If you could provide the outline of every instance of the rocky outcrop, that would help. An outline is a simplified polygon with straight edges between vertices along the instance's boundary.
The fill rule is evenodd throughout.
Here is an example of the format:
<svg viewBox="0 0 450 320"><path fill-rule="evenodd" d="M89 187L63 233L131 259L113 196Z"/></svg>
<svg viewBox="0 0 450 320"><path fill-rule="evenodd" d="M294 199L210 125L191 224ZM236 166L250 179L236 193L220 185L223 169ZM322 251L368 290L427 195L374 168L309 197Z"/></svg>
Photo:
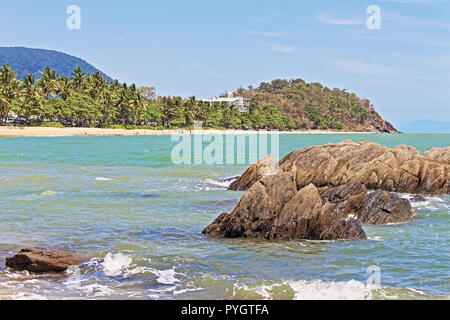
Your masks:
<svg viewBox="0 0 450 320"><path fill-rule="evenodd" d="M336 187L326 187L319 189L321 196L330 201L333 212L341 218L346 218L354 216L360 220L362 224L373 225L379 225L391 223L401 223L411 221L415 213L408 199L402 199L396 194L380 190L369 194L367 190L363 184L357 185L347 184Z"/></svg>
<svg viewBox="0 0 450 320"><path fill-rule="evenodd" d="M321 146L314 146L304 149L296 150L281 160L279 166L280 171L292 173L298 190L312 183L317 187L330 186L334 187L346 184L356 185L363 184L368 189L427 195L450 194L450 147L443 149L434 149L422 154L412 147L402 145L392 149L369 141L358 143L348 140L340 143ZM249 181L239 190L245 190L258 180L252 170L241 176L240 181Z"/></svg>
<svg viewBox="0 0 450 320"><path fill-rule="evenodd" d="M362 209L356 214L363 224L374 225L378 225L411 221L415 214L415 212L412 208L408 199L401 199L398 195L384 191L379 190L367 196L362 205Z"/></svg>
<svg viewBox="0 0 450 320"><path fill-rule="evenodd" d="M242 176L241 176L235 181L230 185L229 190L236 191L245 191L249 189L254 184L262 179L263 177L274 174L276 170L276 162L275 158L271 155L270 155L265 158L257 162L249 167Z"/></svg>
<svg viewBox="0 0 450 320"><path fill-rule="evenodd" d="M369 193L364 184L347 184L334 187L326 187L318 188L311 184L297 191L295 182L291 173L280 171L274 175L268 176L253 185L243 197L231 214L223 213L210 225L202 232L205 234L230 238L242 237L246 238L281 239L338 240L347 240L366 239L366 235L363 229L362 224L376 225L411 221L415 213L407 199L402 199L396 194L380 190L376 192Z"/></svg>
<svg viewBox="0 0 450 320"><path fill-rule="evenodd" d="M428 160L437 162L441 162L445 163L450 164L450 147L446 147L448 148L434 148L428 151L423 154L423 157Z"/></svg>
<svg viewBox="0 0 450 320"><path fill-rule="evenodd" d="M242 237L255 238L265 238L270 231L273 221L279 216L285 205L297 192L293 178L290 173L281 173L276 175L267 176L252 186L244 195L238 205L230 215L223 214L211 225L205 229L204 233L214 235L219 235L230 238Z"/></svg>
<svg viewBox="0 0 450 320"><path fill-rule="evenodd" d="M87 261L86 260L65 252L40 248L26 248L28 249L23 249L16 255L10 258L6 258L6 266L14 270L21 271L27 271L35 273L60 273L66 271L70 266L79 265Z"/></svg>
<svg viewBox="0 0 450 320"><path fill-rule="evenodd" d="M332 211L329 201L324 202L320 196L318 190L314 185L311 184L296 193L292 199L287 203L280 214L275 220L268 237L270 239L298 239L321 240L340 240L367 239L366 235L359 221L353 218L342 218Z"/></svg>
<svg viewBox="0 0 450 320"><path fill-rule="evenodd" d="M205 234L230 238L242 237L249 238L280 239L342 240L351 239L366 239L366 235L360 223L357 219L342 218L332 212L329 201L323 201L318 189L312 184L298 191L291 173L280 172L274 175L267 176L252 186L244 196L231 214L223 213L202 232Z"/></svg>

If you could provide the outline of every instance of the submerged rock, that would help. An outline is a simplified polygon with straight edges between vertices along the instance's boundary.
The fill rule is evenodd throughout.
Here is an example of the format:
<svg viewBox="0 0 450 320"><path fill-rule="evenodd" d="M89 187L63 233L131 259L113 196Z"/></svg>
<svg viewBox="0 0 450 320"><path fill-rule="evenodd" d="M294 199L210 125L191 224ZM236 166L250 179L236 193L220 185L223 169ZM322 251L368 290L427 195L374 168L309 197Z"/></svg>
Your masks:
<svg viewBox="0 0 450 320"><path fill-rule="evenodd" d="M229 190L236 191L245 191L249 189L254 184L262 179L263 177L274 174L276 170L276 162L275 158L271 155L270 155L265 158L257 162L249 167L242 176L239 177L230 185Z"/></svg>
<svg viewBox="0 0 450 320"><path fill-rule="evenodd" d="M86 260L63 251L51 250L40 248L26 248L28 249L23 249L16 255L10 258L6 258L6 266L14 270L21 271L27 271L35 273L60 273L66 271L70 266L79 265L87 261Z"/></svg>
<svg viewBox="0 0 450 320"><path fill-rule="evenodd" d="M431 195L450 194L450 147L443 149L433 149L423 154L412 147L403 145L393 148L384 147L378 144L367 141L358 143L348 140L340 143L315 146L294 151L279 162L279 170L293 174L298 190L312 183L317 187L332 186L336 187L345 184L364 184L368 189L417 194L427 194ZM246 190L259 180L254 165L241 176L239 180L247 182L238 184L240 188L230 190Z"/></svg>

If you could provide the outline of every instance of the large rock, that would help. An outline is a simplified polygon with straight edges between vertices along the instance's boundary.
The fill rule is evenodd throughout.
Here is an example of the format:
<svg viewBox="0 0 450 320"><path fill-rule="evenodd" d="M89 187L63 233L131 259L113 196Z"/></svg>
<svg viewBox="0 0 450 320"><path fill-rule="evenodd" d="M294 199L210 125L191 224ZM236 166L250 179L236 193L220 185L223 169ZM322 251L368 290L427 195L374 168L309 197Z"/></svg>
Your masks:
<svg viewBox="0 0 450 320"><path fill-rule="evenodd" d="M362 208L364 201L368 194L366 187L362 184L347 184L336 187L323 187L318 190L322 198L330 202L333 213L337 216L345 219L352 215L356 216L357 212L359 212Z"/></svg>
<svg viewBox="0 0 450 320"><path fill-rule="evenodd" d="M60 273L66 271L70 266L83 264L86 260L65 252L40 248L26 248L28 249L23 249L16 255L10 258L6 258L6 266L12 269L20 271L29 271L35 273Z"/></svg>
<svg viewBox="0 0 450 320"><path fill-rule="evenodd" d="M280 214L274 222L269 237L271 239L298 239L321 240L351 240L366 239L367 237L359 221L352 217L343 219L332 211L329 201L323 202L316 187L311 184L300 190L285 206Z"/></svg>
<svg viewBox="0 0 450 320"><path fill-rule="evenodd" d="M448 148L434 148L424 153L423 156L426 159L432 161L441 162L445 163L450 164L450 147L446 147Z"/></svg>
<svg viewBox="0 0 450 320"><path fill-rule="evenodd" d="M274 220L280 213L286 204L294 195L297 192L293 178L290 173L282 173L265 177L260 181L253 185L247 193L242 198L238 205L230 215L223 214L211 225L205 229L204 233L214 235L218 235L230 238L240 237L259 238L265 238L270 231Z"/></svg>
<svg viewBox="0 0 450 320"><path fill-rule="evenodd" d="M298 190L312 183L317 187L332 186L339 186L345 184L364 184L368 189L417 194L427 194L431 195L450 194L450 147L443 149L434 149L422 155L419 151L411 147L403 145L393 148L384 147L378 144L367 141L359 143L348 140L340 143L321 146L314 146L304 149L296 150L281 160L278 169L293 175ZM257 179L255 174L244 173L240 180L249 182L242 185L242 190L246 186L251 186Z"/></svg>
<svg viewBox="0 0 450 320"><path fill-rule="evenodd" d="M373 225L378 225L392 223L410 222L416 213L411 206L410 201L406 199L402 199L396 194L380 190L369 194L367 190L363 184L355 185L347 184L336 187L324 187L319 189L321 196L330 202L333 213L342 218L356 217L360 220L362 224Z"/></svg>
<svg viewBox="0 0 450 320"><path fill-rule="evenodd" d="M264 177L261 181L254 184L244 196L231 214L223 213L202 232L205 234L230 238L240 237L249 238L278 239L340 240L353 239L366 239L366 235L358 219L348 218L344 219L332 213L330 203L322 200L318 190L314 185L309 185L298 192L292 174L280 172L274 175Z"/></svg>
<svg viewBox="0 0 450 320"><path fill-rule="evenodd" d="M249 189L254 184L262 179L263 177L274 174L276 170L276 162L275 158L271 155L270 155L265 158L257 162L249 167L241 177L240 177L230 185L229 190L236 191L245 191Z"/></svg>
<svg viewBox="0 0 450 320"><path fill-rule="evenodd" d="M363 224L378 225L411 221L415 214L415 212L412 207L409 200L405 199L401 199L398 195L384 191L379 190L369 195L364 201L362 205L362 209L356 214Z"/></svg>

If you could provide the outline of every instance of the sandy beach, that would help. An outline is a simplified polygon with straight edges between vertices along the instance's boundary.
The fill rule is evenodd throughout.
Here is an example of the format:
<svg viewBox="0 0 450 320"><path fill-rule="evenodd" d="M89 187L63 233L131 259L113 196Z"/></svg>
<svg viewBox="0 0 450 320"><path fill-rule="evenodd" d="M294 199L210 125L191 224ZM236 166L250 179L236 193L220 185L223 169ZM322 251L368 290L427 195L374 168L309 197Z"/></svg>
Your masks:
<svg viewBox="0 0 450 320"><path fill-rule="evenodd" d="M140 129L136 130L114 129L88 128L64 128L42 127L14 127L0 127L0 138L17 137L53 137L76 136L137 136L160 135L177 135L200 134L208 134L212 135L223 134L267 134L275 132L281 134L340 134L344 133L375 134L374 132L342 132L319 130L297 131L269 131L261 130L257 131L247 130L185 130L150 130Z"/></svg>

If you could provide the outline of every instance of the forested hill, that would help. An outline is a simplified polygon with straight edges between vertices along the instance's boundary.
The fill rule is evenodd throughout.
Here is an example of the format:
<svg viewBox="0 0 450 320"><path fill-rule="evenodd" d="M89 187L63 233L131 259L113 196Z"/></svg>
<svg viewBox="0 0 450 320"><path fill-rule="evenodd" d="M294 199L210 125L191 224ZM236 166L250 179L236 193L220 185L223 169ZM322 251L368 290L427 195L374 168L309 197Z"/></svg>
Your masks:
<svg viewBox="0 0 450 320"><path fill-rule="evenodd" d="M369 100L359 98L353 93L349 93L345 90L341 90L336 88L332 89L323 86L319 83L307 83L301 79L291 80L290 81L277 79L269 83L263 83L257 88L250 87L247 90L242 88L238 89L239 94L254 101L258 101L258 105L272 105L278 108L283 115L287 116L296 129L336 129L345 131L370 132L398 132L389 122L382 119L380 115L375 111L374 107Z"/></svg>
<svg viewBox="0 0 450 320"><path fill-rule="evenodd" d="M65 76L69 79L76 67L80 67L85 73L91 75L98 72L109 81L113 80L102 72L82 59L59 52L50 50L25 48L23 47L0 47L0 66L8 63L11 68L18 73L18 77L21 79L28 74L31 74L37 79L41 77L40 72L44 70L46 66L54 69L59 76Z"/></svg>

